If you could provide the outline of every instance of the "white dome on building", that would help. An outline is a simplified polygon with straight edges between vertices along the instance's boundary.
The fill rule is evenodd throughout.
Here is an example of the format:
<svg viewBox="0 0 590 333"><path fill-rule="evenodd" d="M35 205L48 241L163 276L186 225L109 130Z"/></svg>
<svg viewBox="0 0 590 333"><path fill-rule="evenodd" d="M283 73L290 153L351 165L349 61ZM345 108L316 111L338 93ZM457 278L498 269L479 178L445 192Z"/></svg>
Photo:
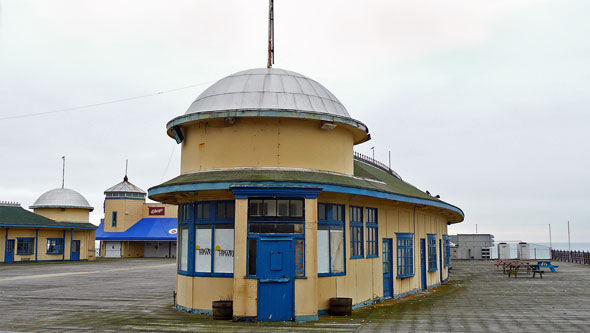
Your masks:
<svg viewBox="0 0 590 333"><path fill-rule="evenodd" d="M29 208L33 209L42 208L74 208L87 209L91 211L94 209L84 197L79 193L73 190L64 188L58 188L46 192L39 197Z"/></svg>
<svg viewBox="0 0 590 333"><path fill-rule="evenodd" d="M295 72L276 68L257 68L239 72L226 77L218 81L199 95L189 108L186 114L202 112L237 110L290 110L329 114L349 118L350 116L343 104L327 89L316 81Z"/></svg>

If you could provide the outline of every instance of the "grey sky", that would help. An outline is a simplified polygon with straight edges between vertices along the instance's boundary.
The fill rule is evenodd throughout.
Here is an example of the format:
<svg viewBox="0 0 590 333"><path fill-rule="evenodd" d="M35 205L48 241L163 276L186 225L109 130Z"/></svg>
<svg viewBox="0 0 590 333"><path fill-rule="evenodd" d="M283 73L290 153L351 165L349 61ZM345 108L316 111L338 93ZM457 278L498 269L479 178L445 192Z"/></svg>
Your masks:
<svg viewBox="0 0 590 333"><path fill-rule="evenodd" d="M275 1L276 67L297 71L322 83L342 101L353 117L369 125L373 139L355 149L368 154L374 145L376 157L386 163L389 149L392 153L392 166L405 180L464 209L466 221L450 228L450 232L478 232L495 234L497 240L548 241L548 223L552 225L554 242L567 240L567 220L572 221L572 241L590 241L590 135L587 128L590 123L590 40L589 1L344 1ZM165 133L165 122L185 112L192 101L212 82L237 71L266 65L267 0L231 1L44 1L0 0L0 118L110 101L203 83L196 87L131 101L36 117L0 120L0 200L16 200L29 207L40 194L61 184L61 155L67 155L66 186L82 193L96 209L90 219L96 224L102 216L103 190L122 180L126 158L130 159L129 180L145 190L179 173L180 148Z"/></svg>

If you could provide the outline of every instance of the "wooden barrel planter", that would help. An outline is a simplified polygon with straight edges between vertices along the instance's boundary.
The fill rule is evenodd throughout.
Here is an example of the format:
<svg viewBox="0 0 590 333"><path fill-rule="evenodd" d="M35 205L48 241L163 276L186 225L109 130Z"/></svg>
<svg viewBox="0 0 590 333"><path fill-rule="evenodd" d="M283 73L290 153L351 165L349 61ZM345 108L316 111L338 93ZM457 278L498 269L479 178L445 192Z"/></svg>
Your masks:
<svg viewBox="0 0 590 333"><path fill-rule="evenodd" d="M330 306L330 314L336 316L340 316L351 315L352 309L352 298L330 298L329 302Z"/></svg>
<svg viewBox="0 0 590 333"><path fill-rule="evenodd" d="M233 315L233 301L213 301L212 304L213 314L213 318L217 320L231 320Z"/></svg>

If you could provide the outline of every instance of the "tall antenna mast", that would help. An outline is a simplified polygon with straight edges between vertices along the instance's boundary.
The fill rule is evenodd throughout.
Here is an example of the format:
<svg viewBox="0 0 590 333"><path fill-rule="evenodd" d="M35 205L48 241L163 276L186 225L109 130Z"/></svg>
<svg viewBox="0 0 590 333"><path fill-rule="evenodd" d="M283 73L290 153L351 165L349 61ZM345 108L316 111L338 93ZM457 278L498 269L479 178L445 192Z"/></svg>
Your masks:
<svg viewBox="0 0 590 333"><path fill-rule="evenodd" d="M124 181L127 182L128 180L127 172L128 170L128 159L126 159L126 163L125 172Z"/></svg>
<svg viewBox="0 0 590 333"><path fill-rule="evenodd" d="M267 68L271 68L274 63L274 2L273 0L269 0L269 16L268 39L268 57Z"/></svg>
<svg viewBox="0 0 590 333"><path fill-rule="evenodd" d="M64 188L65 172L65 156L66 155L62 156L62 163L63 161L62 166L62 189Z"/></svg>

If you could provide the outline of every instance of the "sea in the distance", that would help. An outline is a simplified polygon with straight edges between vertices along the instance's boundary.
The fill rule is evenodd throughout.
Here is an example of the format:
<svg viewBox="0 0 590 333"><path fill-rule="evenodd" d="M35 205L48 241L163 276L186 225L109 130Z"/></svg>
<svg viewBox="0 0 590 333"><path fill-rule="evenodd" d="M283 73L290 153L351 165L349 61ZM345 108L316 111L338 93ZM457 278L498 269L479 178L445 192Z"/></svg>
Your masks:
<svg viewBox="0 0 590 333"><path fill-rule="evenodd" d="M571 250L574 251L590 251L590 242L572 242L571 245ZM569 246L567 242L553 242L552 241L551 246L554 250L569 250ZM540 245L549 246L549 242L536 242L530 244L536 244Z"/></svg>

